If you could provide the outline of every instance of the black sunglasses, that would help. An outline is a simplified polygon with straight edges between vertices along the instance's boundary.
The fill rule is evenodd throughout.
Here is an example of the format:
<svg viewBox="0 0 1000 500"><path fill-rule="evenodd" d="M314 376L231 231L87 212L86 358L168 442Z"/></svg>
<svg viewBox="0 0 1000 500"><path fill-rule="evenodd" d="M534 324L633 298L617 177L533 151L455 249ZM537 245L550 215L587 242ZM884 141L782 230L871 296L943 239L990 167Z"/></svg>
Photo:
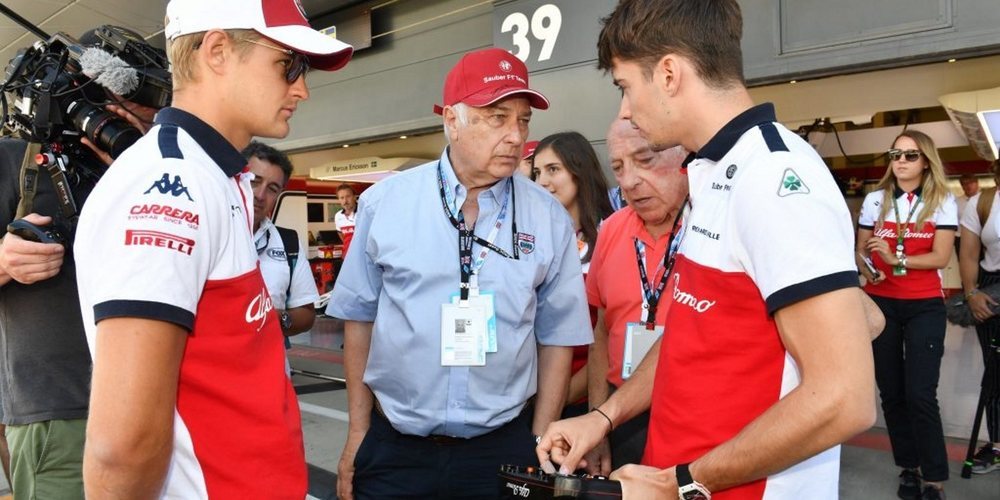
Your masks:
<svg viewBox="0 0 1000 500"><path fill-rule="evenodd" d="M890 160L893 161L897 161L905 157L906 161L910 162L914 162L918 160L922 153L918 150L910 150L890 149L887 153Z"/></svg>
<svg viewBox="0 0 1000 500"><path fill-rule="evenodd" d="M286 66L285 78L288 84L292 84L301 76L308 72L309 66L308 56L294 51L254 40L246 40L247 42L265 47L282 52L289 56L290 60Z"/></svg>

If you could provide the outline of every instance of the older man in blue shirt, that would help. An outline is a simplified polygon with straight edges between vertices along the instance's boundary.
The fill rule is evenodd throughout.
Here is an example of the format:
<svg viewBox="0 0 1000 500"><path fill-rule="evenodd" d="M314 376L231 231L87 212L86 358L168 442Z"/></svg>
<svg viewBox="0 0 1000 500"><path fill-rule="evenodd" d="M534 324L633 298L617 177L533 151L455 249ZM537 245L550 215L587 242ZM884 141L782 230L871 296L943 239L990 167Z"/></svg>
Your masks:
<svg viewBox="0 0 1000 500"><path fill-rule="evenodd" d="M521 61L501 49L486 49L465 55L447 75L443 105L434 108L442 116L449 145L439 159L377 183L359 198L353 246L334 289L326 314L345 319L345 366L350 414L349 433L339 465L338 490L339 498L487 498L497 496L496 475L501 463L538 464L533 451L535 439L561 413L570 372L571 346L590 343L592 338L572 220L554 197L521 176L514 176L533 108L546 109L549 101L528 86L527 70Z"/></svg>

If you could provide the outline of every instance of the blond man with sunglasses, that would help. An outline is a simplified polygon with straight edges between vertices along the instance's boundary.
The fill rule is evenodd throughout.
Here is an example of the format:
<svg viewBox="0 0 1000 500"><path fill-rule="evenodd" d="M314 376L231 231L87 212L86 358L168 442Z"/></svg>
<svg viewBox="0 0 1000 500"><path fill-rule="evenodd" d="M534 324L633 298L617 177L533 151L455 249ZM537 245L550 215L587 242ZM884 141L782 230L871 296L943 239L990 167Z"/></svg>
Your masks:
<svg viewBox="0 0 1000 500"><path fill-rule="evenodd" d="M932 139L922 132L907 129L897 137L887 153L889 165L876 190L865 197L860 214L857 241L858 266L868 281L865 290L880 308L886 319L885 329L873 342L876 378L895 462L901 469L897 495L904 499L944 499L942 484L949 472L939 407L936 395L946 326L946 318L939 270L946 266L951 256L958 221L956 200L946 187L943 167ZM874 274L863 260L868 258L874 266Z"/></svg>
<svg viewBox="0 0 1000 500"><path fill-rule="evenodd" d="M75 246L83 317L94 362L90 414L84 458L84 482L87 498L302 498L308 489L300 419L294 391L285 373L281 328L260 272L252 239L253 195L246 161L239 151L254 137L285 138L295 108L309 96L303 76L307 68L337 70L350 60L352 48L311 29L297 0L170 0L164 32L174 76L173 106L158 112L153 129L116 161L91 195L81 217Z"/></svg>

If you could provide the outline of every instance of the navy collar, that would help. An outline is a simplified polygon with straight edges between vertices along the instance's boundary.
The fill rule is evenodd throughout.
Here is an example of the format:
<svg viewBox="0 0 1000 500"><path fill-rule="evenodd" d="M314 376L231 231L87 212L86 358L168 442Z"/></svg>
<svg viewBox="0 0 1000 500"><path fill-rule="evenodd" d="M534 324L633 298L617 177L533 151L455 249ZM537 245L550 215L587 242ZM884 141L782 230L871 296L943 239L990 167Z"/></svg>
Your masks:
<svg viewBox="0 0 1000 500"><path fill-rule="evenodd" d="M697 153L697 157L709 159L718 163L732 148L735 144L744 134L748 130L762 123L768 123L776 121L773 103L763 103L747 110L735 117L714 135L711 140L702 147Z"/></svg>
<svg viewBox="0 0 1000 500"><path fill-rule="evenodd" d="M239 151L215 129L194 115L178 108L166 107L157 112L153 123L174 125L185 130L213 160L227 176L232 177L242 172L247 167L247 161Z"/></svg>
<svg viewBox="0 0 1000 500"><path fill-rule="evenodd" d="M902 190L896 183L894 186L894 197L898 199L902 196L908 192ZM912 191L915 196L919 197L922 193L922 184Z"/></svg>

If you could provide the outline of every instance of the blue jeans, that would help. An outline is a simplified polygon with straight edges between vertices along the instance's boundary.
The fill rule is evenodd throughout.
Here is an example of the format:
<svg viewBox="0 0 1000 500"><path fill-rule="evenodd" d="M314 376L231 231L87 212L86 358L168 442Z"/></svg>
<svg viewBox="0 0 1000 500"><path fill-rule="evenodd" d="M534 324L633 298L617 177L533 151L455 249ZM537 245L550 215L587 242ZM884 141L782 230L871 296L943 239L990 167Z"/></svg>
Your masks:
<svg viewBox="0 0 1000 500"><path fill-rule="evenodd" d="M948 479L949 470L938 401L936 395L944 346L946 315L943 299L896 299L872 296L873 301L878 305L885 317L886 325L880 336L873 341L876 380L880 393L884 415L896 465L905 468L920 468L924 479L928 481L942 481Z"/></svg>

